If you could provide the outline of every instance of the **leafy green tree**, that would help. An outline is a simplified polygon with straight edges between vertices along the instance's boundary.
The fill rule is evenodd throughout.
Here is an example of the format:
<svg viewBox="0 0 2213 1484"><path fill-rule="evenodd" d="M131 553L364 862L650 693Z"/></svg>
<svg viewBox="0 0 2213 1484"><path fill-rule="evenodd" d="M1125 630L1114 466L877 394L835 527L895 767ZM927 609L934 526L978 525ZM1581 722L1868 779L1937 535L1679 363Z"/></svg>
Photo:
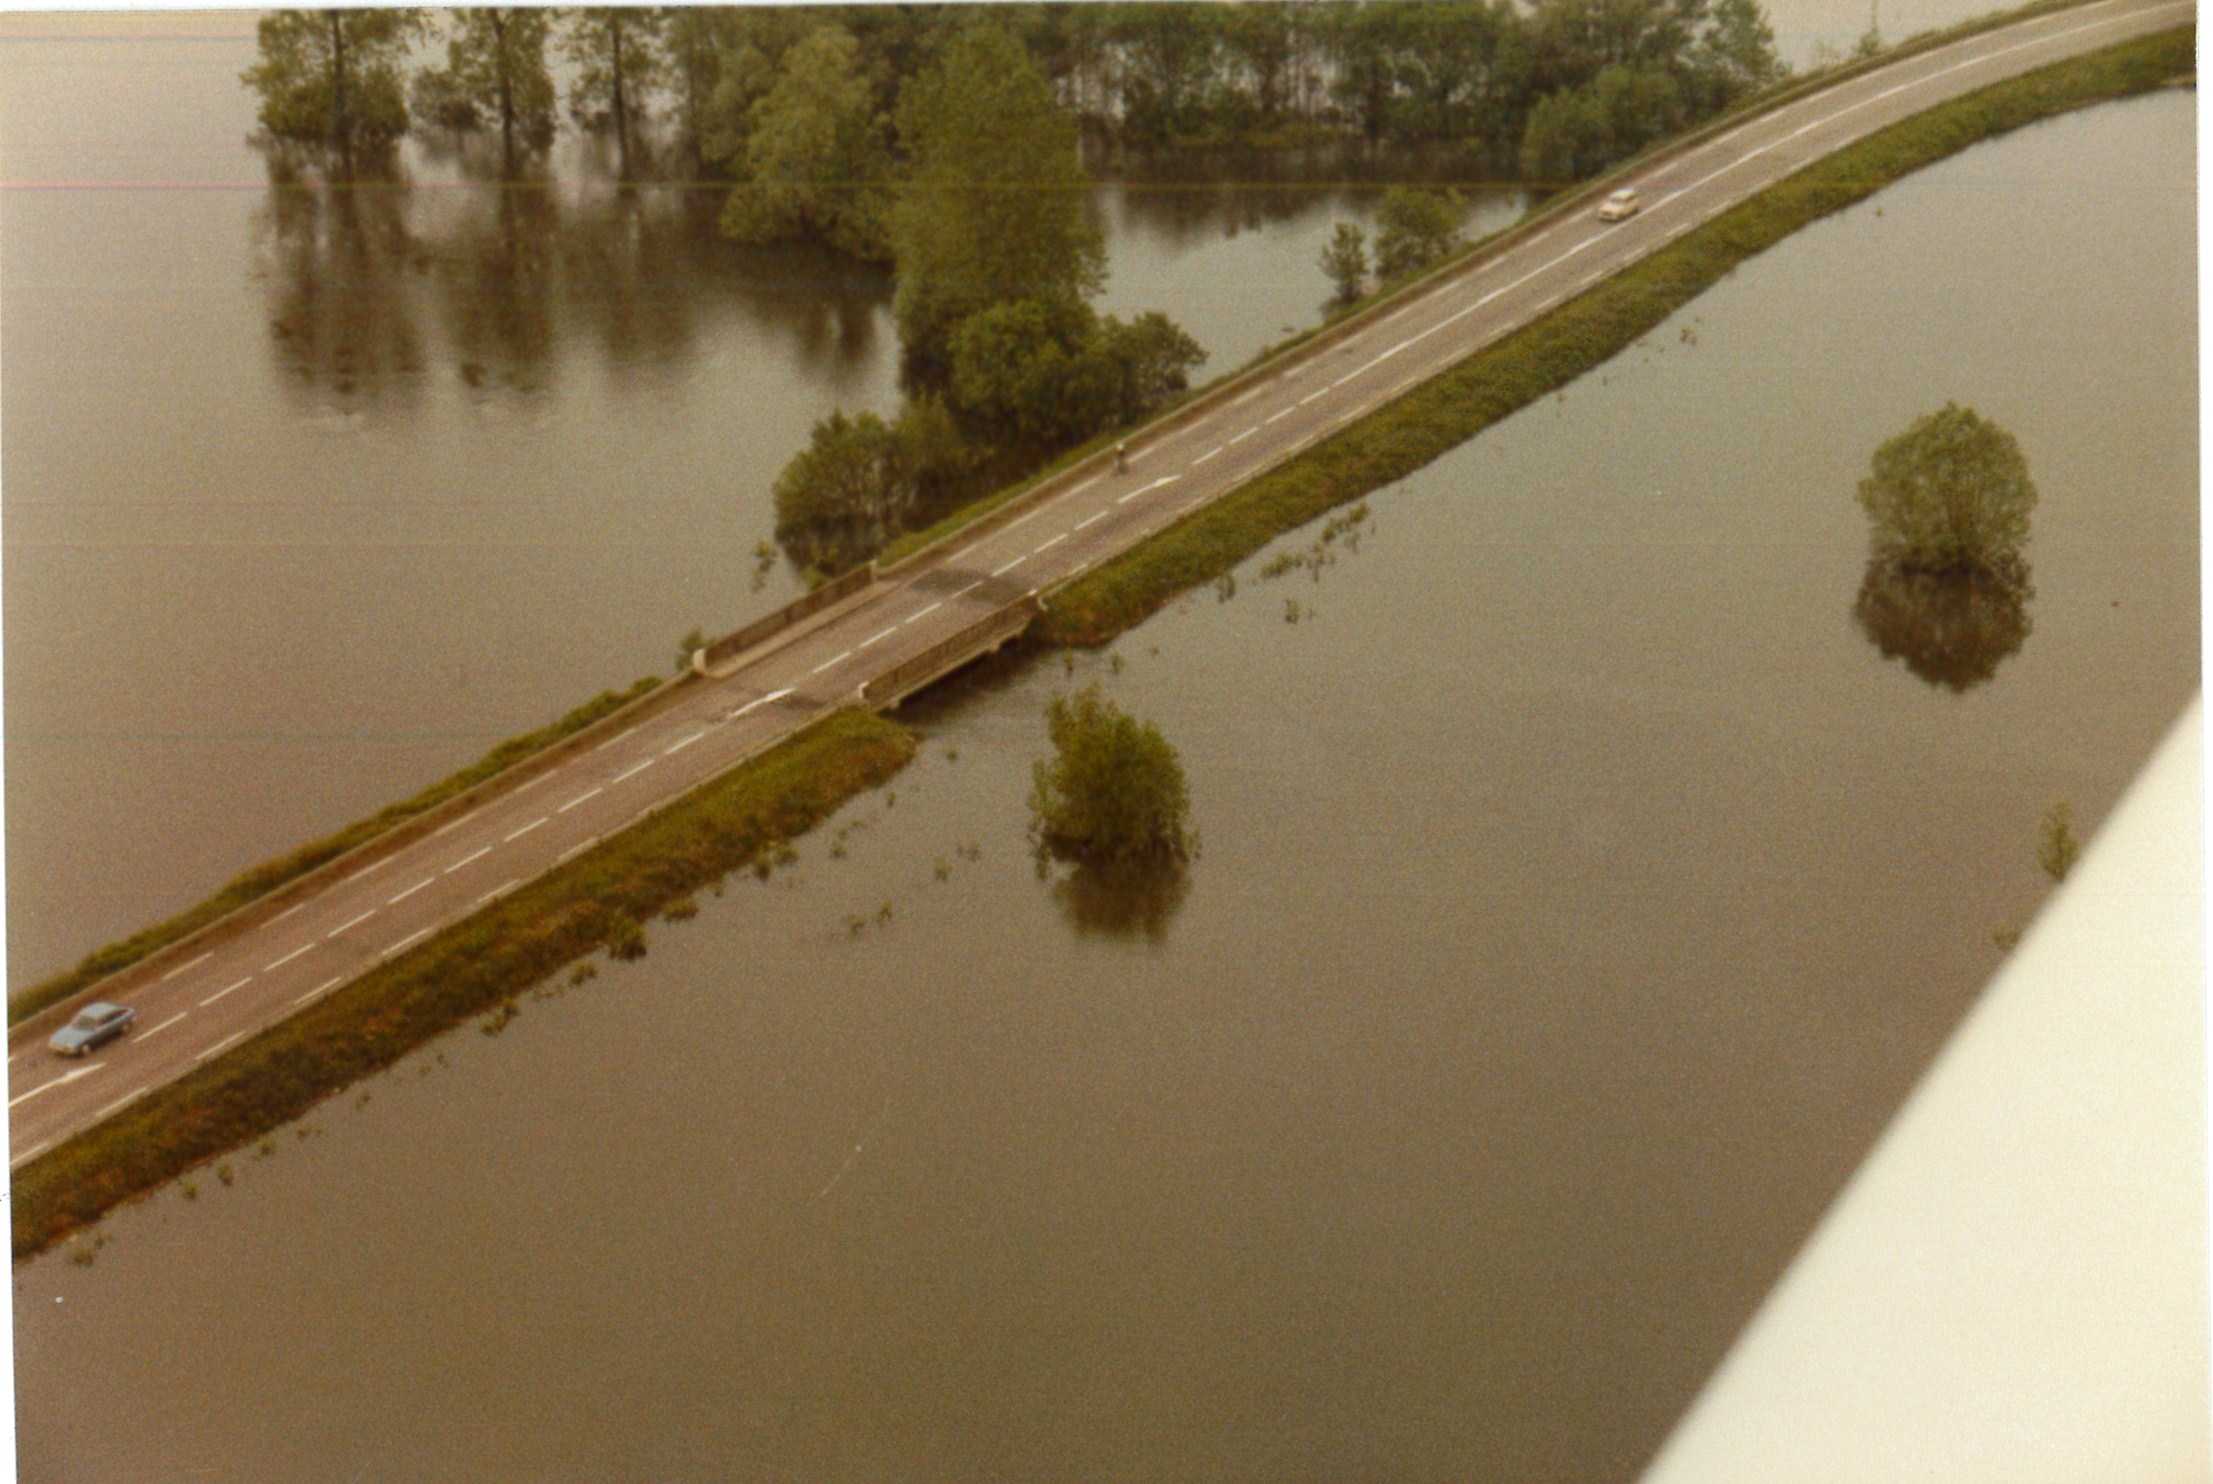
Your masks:
<svg viewBox="0 0 2213 1484"><path fill-rule="evenodd" d="M952 331L961 321L995 304L1020 300L1081 302L1104 282L1102 237L1084 215L1085 174L1077 156L1074 121L1056 105L1042 73L1015 41L994 26L980 22L955 36L937 64L909 82L898 103L898 132L911 160L893 207L891 238L899 278L893 307L910 367L928 377L947 369Z"/></svg>
<svg viewBox="0 0 2213 1484"><path fill-rule="evenodd" d="M992 307L962 322L953 335L950 389L961 414L995 442L1040 451L1073 443L1106 429L1138 422L1188 387L1188 371L1205 357L1197 343L1163 314L1151 311L1126 323L1114 317L1096 318L1086 306L1047 301L1021 301Z"/></svg>
<svg viewBox="0 0 2213 1484"><path fill-rule="evenodd" d="M1691 103L1701 113L1715 112L1740 98L1781 81L1790 72L1776 51L1774 32L1756 0L1715 0L1704 25L1686 58L1686 69L1691 81ZM1872 25L1860 45L1882 45L1879 34Z"/></svg>
<svg viewBox="0 0 2213 1484"><path fill-rule="evenodd" d="M810 237L859 258L888 258L887 132L863 69L858 41L842 27L827 24L787 52L777 83L753 105L740 182L732 189L720 221L725 234L751 243Z"/></svg>
<svg viewBox="0 0 2213 1484"><path fill-rule="evenodd" d="M409 46L425 24L419 9L279 10L263 16L256 26L260 60L240 76L262 96L258 120L272 139L319 148L344 176L352 176L361 157L386 148L407 131L408 119L403 74Z"/></svg>
<svg viewBox="0 0 2213 1484"><path fill-rule="evenodd" d="M418 75L417 117L453 128L476 128L485 117L499 121L504 164L512 172L519 146L541 151L551 142L555 125L556 91L545 61L552 12L540 9L490 7L449 12L448 67Z"/></svg>
<svg viewBox="0 0 2213 1484"><path fill-rule="evenodd" d="M695 171L703 170L713 155L710 148L715 119L714 103L726 60L736 43L738 25L747 8L718 5L680 5L665 9L659 36L661 56L660 74L668 81L679 137Z"/></svg>
<svg viewBox="0 0 2213 1484"><path fill-rule="evenodd" d="M1466 214L1466 201L1455 191L1426 191L1396 186L1387 192L1377 210L1376 265L1378 274L1388 280L1419 269L1440 258L1460 244L1460 225Z"/></svg>
<svg viewBox="0 0 2213 1484"><path fill-rule="evenodd" d="M2037 494L2018 444L2010 434L1968 409L1949 402L1942 410L1922 416L1876 451L1870 476L1859 485L1858 500L1870 519L1873 556L1906 571L1937 573L1974 571L2001 572L2015 564L2028 537Z"/></svg>
<svg viewBox="0 0 2213 1484"><path fill-rule="evenodd" d="M1163 313L1148 310L1126 323L1111 315L1100 321L1087 348L1087 358L1103 366L1107 397L1105 417L1095 428L1131 425L1153 414L1189 388L1188 373L1206 357L1198 343Z"/></svg>
<svg viewBox="0 0 2213 1484"><path fill-rule="evenodd" d="M659 47L666 14L655 10L625 7L586 7L569 13L561 40L562 51L579 69L570 93L571 114L583 128L612 131L617 139L619 170L624 180L631 178L639 128L649 113L652 94L661 85L665 61Z"/></svg>
<svg viewBox="0 0 2213 1484"><path fill-rule="evenodd" d="M1180 759L1155 724L1131 717L1101 697L1094 685L1072 695L1055 696L1047 708L1047 722L1055 756L1034 765L1030 805L1035 835L1044 851L1063 859L1099 864L1149 860L1185 860L1190 854L1188 790Z"/></svg>
<svg viewBox="0 0 2213 1484"><path fill-rule="evenodd" d="M1336 226L1332 239L1323 249L1320 259L1321 267L1333 284L1339 302L1349 304L1360 296L1369 272L1367 242L1365 232L1355 223L1341 222Z"/></svg>
<svg viewBox="0 0 2213 1484"><path fill-rule="evenodd" d="M869 411L850 418L839 412L815 425L809 445L784 468L774 486L777 540L797 564L825 571L841 570L866 560L907 523L910 513L937 503L932 497L964 471L966 452L942 406L929 398L909 403L892 425Z"/></svg>

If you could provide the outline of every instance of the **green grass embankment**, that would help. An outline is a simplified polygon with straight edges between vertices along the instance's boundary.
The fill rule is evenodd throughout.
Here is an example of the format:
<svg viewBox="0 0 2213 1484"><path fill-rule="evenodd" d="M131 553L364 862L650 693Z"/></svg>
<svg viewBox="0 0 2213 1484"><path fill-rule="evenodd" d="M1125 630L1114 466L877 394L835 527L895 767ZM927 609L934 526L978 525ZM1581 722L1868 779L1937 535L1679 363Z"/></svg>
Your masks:
<svg viewBox="0 0 2213 1484"><path fill-rule="evenodd" d="M853 795L886 781L914 755L916 738L898 724L855 710L829 716L694 794L244 1043L199 1071L149 1094L111 1119L39 1156L13 1176L13 1251L18 1260L40 1251L114 1207L307 1113L316 1103L470 1017L499 1008L569 964L605 947L625 957L644 951L642 924L737 868L768 860L780 844L807 831Z"/></svg>
<svg viewBox="0 0 2213 1484"><path fill-rule="evenodd" d="M187 936L563 740L644 695L663 682L656 677L643 677L625 692L608 690L546 726L500 743L471 766L378 813L243 872L209 898L187 910L87 955L76 967L27 988L8 999L9 1024L21 1020Z"/></svg>
<svg viewBox="0 0 2213 1484"><path fill-rule="evenodd" d="M1399 398L1287 463L1151 537L1147 542L1055 593L1025 641L1033 645L1099 644L1126 630L1177 595L1228 572L1271 540L1333 508L1403 478L1496 422L1601 365L1748 259L1812 222L1864 199L1903 176L1983 140L2069 110L2146 91L2194 67L2194 27L2186 27L2025 74L1906 120L1788 178L1670 246Z"/></svg>

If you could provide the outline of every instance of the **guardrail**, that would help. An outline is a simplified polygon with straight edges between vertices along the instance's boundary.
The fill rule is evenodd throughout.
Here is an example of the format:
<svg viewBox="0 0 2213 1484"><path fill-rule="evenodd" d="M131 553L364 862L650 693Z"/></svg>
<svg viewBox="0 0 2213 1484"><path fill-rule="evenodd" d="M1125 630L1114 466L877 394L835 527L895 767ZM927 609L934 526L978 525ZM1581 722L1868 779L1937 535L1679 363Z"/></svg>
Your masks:
<svg viewBox="0 0 2213 1484"><path fill-rule="evenodd" d="M712 669L840 600L869 586L876 578L876 565L872 562L848 572L694 652L691 664L693 672L703 677L711 676Z"/></svg>
<svg viewBox="0 0 2213 1484"><path fill-rule="evenodd" d="M862 705L874 711L889 710L908 696L954 670L997 649L1021 635L1043 611L1043 605L1034 594L1004 608L863 684L859 692Z"/></svg>

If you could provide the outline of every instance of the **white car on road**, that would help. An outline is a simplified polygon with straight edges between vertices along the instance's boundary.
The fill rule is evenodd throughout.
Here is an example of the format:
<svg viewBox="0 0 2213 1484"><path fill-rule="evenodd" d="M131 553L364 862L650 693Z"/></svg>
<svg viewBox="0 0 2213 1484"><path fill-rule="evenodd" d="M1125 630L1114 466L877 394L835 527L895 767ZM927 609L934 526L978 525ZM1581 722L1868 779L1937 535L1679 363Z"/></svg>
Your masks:
<svg viewBox="0 0 2213 1484"><path fill-rule="evenodd" d="M1599 209L1597 214L1600 220L1606 222L1618 222L1636 214L1642 205L1634 188L1622 188L1609 195Z"/></svg>

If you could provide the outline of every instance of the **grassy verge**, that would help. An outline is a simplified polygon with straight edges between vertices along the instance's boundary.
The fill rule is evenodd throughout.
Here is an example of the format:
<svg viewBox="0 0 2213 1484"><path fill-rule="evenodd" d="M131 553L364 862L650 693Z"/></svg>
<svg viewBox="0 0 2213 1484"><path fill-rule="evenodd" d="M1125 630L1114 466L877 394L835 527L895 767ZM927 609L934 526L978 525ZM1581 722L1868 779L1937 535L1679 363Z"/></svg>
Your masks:
<svg viewBox="0 0 2213 1484"><path fill-rule="evenodd" d="M1777 184L1685 238L1383 407L1371 416L1157 535L1051 597L1047 612L1028 633L1031 644L1097 644L1127 629L1176 595L1225 573L1277 536L1334 507L1402 478L1499 420L1602 364L1741 263L1813 221L1857 202L1912 171L1988 138L2067 110L2151 89L2193 66L2194 27L2131 42L2003 82L1900 123Z"/></svg>
<svg viewBox="0 0 2213 1484"><path fill-rule="evenodd" d="M14 1174L13 1245L17 1260L41 1250L114 1207L300 1116L324 1098L467 1018L511 1004L518 994L601 947L627 957L644 951L642 924L666 909L685 916L684 899L735 869L767 860L780 844L808 830L850 797L889 778L913 756L916 738L897 724L857 711L842 711L824 719L699 792L241 1045L206 1067L137 1101L121 1114L48 1152Z"/></svg>
<svg viewBox="0 0 2213 1484"><path fill-rule="evenodd" d="M549 725L500 743L473 765L376 814L244 872L196 906L91 953L74 968L32 986L9 998L8 1019L15 1023L136 962L503 771L588 726L663 683L656 677L645 677L626 691L606 691Z"/></svg>

